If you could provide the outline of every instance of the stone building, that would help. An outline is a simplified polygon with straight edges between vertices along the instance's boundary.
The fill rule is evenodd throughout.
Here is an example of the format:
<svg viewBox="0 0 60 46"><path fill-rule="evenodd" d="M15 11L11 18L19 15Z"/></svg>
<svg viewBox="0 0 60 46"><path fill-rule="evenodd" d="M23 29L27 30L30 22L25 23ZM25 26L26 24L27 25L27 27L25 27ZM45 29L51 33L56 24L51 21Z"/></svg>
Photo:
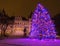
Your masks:
<svg viewBox="0 0 60 46"><path fill-rule="evenodd" d="M31 19L27 20L23 20L21 16L15 16L15 18L12 26L12 24L9 24L6 30L6 34L12 36L24 36L24 32L25 33L26 33L26 37L27 36L28 36L30 31L31 25ZM26 32L23 31L25 30L23 29L26 28Z"/></svg>

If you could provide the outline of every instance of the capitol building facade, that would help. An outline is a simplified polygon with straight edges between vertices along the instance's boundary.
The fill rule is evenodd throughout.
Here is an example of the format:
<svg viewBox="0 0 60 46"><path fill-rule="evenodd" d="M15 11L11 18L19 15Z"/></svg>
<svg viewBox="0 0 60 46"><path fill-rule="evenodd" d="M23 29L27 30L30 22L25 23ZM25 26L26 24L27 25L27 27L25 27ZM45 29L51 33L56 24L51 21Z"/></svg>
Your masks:
<svg viewBox="0 0 60 46"><path fill-rule="evenodd" d="M23 36L24 34L24 30L26 27L26 32L25 32L28 37L30 31L31 25L31 19L27 20L21 20L23 19L19 16L16 16L14 20L14 24L12 25L13 24L9 24L6 30L6 34L13 36Z"/></svg>

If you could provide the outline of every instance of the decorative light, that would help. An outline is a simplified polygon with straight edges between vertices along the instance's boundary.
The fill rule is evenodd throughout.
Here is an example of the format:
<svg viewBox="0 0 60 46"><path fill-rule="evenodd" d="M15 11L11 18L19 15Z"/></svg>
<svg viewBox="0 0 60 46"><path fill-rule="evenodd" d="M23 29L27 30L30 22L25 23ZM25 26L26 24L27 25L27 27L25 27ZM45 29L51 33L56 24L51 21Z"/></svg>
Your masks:
<svg viewBox="0 0 60 46"><path fill-rule="evenodd" d="M39 3L38 4L34 12L33 13L32 18L31 31L29 37L32 38L45 39L52 39L56 38L55 26L50 17L50 15L48 11L44 6Z"/></svg>

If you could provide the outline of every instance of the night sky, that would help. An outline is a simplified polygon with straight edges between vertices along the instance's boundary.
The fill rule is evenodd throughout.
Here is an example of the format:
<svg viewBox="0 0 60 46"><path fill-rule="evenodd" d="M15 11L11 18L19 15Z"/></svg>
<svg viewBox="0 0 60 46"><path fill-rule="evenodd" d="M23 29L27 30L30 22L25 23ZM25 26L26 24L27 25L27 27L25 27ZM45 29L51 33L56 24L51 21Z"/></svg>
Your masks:
<svg viewBox="0 0 60 46"><path fill-rule="evenodd" d="M50 12L52 17L57 14L60 13L60 0L0 0L0 9L3 9L4 8L6 12L9 16L13 16L11 15L15 16L13 15L18 16L23 16L28 17L30 15L31 11L33 11L37 4L39 2L45 6L49 11Z"/></svg>

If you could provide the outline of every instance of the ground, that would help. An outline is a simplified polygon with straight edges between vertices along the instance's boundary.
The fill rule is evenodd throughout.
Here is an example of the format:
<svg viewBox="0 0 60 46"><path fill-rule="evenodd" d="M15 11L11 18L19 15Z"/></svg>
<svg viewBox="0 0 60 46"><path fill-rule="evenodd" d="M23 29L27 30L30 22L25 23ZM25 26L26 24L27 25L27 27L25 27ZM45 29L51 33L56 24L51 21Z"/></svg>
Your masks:
<svg viewBox="0 0 60 46"><path fill-rule="evenodd" d="M59 39L57 40L58 39L52 40L43 40L35 39L23 38L12 38L14 39L8 38L4 38L6 39L1 39L0 42L0 46L60 46L60 40Z"/></svg>

